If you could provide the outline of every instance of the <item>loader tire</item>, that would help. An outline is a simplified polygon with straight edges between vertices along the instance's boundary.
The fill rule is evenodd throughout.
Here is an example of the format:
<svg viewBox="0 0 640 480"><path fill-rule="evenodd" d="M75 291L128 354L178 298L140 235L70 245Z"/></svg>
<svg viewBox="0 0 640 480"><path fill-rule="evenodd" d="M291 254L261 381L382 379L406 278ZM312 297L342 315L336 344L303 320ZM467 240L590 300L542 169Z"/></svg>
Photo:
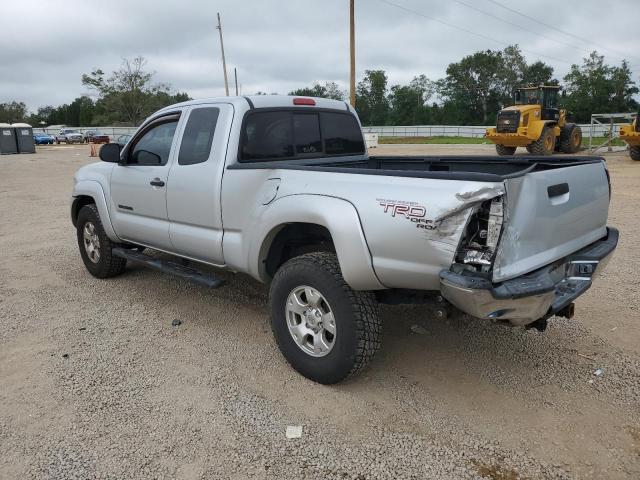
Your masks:
<svg viewBox="0 0 640 480"><path fill-rule="evenodd" d="M556 139L552 128L548 127L544 127L541 134L539 139L535 141L530 144L531 149L531 153L535 155L545 156L552 155L554 151Z"/></svg>
<svg viewBox="0 0 640 480"><path fill-rule="evenodd" d="M564 126L561 130L559 141L560 141L560 149L562 153L576 153L580 150L582 142L582 132L580 126L570 123Z"/></svg>
<svg viewBox="0 0 640 480"><path fill-rule="evenodd" d="M496 151L498 155L503 156L513 155L516 151L516 147L504 146L505 145L496 144Z"/></svg>
<svg viewBox="0 0 640 480"><path fill-rule="evenodd" d="M631 160L640 161L640 146L630 146L629 148Z"/></svg>

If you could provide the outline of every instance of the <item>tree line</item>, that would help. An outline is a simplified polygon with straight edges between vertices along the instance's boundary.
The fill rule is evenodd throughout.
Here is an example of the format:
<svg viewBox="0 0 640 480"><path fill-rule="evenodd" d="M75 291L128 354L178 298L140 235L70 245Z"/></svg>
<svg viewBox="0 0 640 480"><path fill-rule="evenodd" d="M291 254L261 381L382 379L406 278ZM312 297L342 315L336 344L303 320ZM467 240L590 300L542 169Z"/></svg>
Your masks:
<svg viewBox="0 0 640 480"><path fill-rule="evenodd" d="M357 85L355 106L363 125L423 125L428 124L475 125L489 125L495 123L498 109L511 104L514 90L523 84L560 84L551 66L539 60L528 64L517 44L501 50L485 50L476 52L448 65L444 78L432 80L423 75L416 76L407 84L390 85L385 70L367 70ZM165 106L190 99L186 93L174 92L170 84L153 82L154 74L145 70L146 60L142 57L124 59L119 69L108 76L100 68L82 76L82 84L94 93L95 100L86 94L69 103L57 107L45 106L30 114L23 102L0 103L0 122L14 123L22 120L34 126L60 124L78 126L113 125L136 126L151 113ZM567 108L572 121L588 124L592 113L604 113L637 111L639 106L634 96L639 93L627 62L623 60L619 65L606 64L603 56L594 51L579 64L574 64L562 79L565 90L560 99L561 107ZM290 91L291 95L320 97L345 100L347 93L335 82L316 83L311 86Z"/></svg>
<svg viewBox="0 0 640 480"><path fill-rule="evenodd" d="M0 103L0 122L14 123L23 121L37 127L43 124L50 125L91 126L105 125L138 126L142 120L155 111L163 107L191 99L186 93L174 92L169 84L153 82L154 73L145 71L146 61L142 56L131 59L124 59L119 69L108 76L101 69L97 69L88 74L83 74L81 78L82 84L94 93L95 101L91 96L83 95L66 104L56 107L49 105L38 108L36 112L29 113L24 102Z"/></svg>
<svg viewBox="0 0 640 480"><path fill-rule="evenodd" d="M484 50L465 57L458 62L449 64L444 78L432 81L423 75L417 76L407 84L389 86L385 70L367 70L357 86L355 106L362 124L366 126L447 124L454 125L489 125L495 123L497 113L502 107L511 105L514 91L520 85L561 84L554 74L553 67L539 60L528 64L517 44L501 50ZM588 123L592 113L607 113L637 111L639 106L634 96L640 92L632 78L628 62L624 61L618 66L612 66L605 63L603 56L594 51L578 65L574 63L563 79L564 93L560 98L560 106L567 109L573 122ZM289 92L295 95L310 95L345 100L346 94L333 83L329 82Z"/></svg>

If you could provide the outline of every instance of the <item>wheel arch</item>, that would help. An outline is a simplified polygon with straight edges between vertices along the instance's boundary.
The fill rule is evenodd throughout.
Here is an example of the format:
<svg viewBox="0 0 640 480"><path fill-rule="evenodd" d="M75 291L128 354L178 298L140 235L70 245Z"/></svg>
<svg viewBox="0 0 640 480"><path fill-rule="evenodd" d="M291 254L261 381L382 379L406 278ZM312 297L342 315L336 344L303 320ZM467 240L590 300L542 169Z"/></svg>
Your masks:
<svg viewBox="0 0 640 480"><path fill-rule="evenodd" d="M373 268L371 256L356 209L350 202L340 198L310 194L300 194L280 198L268 206L254 232L254 241L249 253L249 269L252 275L268 283L279 267L294 254L301 254L313 251L332 251L336 253L344 279L355 290L372 290L385 288L378 279Z"/></svg>
<svg viewBox="0 0 640 480"><path fill-rule="evenodd" d="M117 242L121 241L116 234L112 225L103 189L99 182L92 180L82 180L75 185L72 197L71 208L71 219L74 226L76 226L77 218L79 212L82 207L89 204L95 204L97 208L105 232L112 241Z"/></svg>

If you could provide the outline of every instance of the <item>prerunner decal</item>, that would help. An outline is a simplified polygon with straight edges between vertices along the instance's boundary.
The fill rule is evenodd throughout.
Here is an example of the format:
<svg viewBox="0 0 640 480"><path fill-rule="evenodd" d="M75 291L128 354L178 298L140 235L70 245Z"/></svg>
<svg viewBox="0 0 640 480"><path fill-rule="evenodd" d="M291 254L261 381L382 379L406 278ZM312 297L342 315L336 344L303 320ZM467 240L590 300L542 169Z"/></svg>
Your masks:
<svg viewBox="0 0 640 480"><path fill-rule="evenodd" d="M412 202L399 200L376 199L381 207L383 208L384 213L388 214L394 217L402 218L408 220L416 225L416 228L423 229L432 230L436 228L433 220L425 218L427 213L426 208L416 202Z"/></svg>

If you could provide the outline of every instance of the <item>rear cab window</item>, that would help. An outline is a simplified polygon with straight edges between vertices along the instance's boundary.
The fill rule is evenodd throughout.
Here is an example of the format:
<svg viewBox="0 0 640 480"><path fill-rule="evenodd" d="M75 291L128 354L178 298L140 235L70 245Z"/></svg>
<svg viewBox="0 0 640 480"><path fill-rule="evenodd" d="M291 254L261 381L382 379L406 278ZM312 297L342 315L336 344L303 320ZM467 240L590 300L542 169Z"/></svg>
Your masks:
<svg viewBox="0 0 640 480"><path fill-rule="evenodd" d="M310 108L298 108L294 109L259 109L247 112L242 127L239 157L239 162L269 161L313 157L323 157L343 155L356 155L365 153L365 144L359 125L354 115L348 112Z"/></svg>

